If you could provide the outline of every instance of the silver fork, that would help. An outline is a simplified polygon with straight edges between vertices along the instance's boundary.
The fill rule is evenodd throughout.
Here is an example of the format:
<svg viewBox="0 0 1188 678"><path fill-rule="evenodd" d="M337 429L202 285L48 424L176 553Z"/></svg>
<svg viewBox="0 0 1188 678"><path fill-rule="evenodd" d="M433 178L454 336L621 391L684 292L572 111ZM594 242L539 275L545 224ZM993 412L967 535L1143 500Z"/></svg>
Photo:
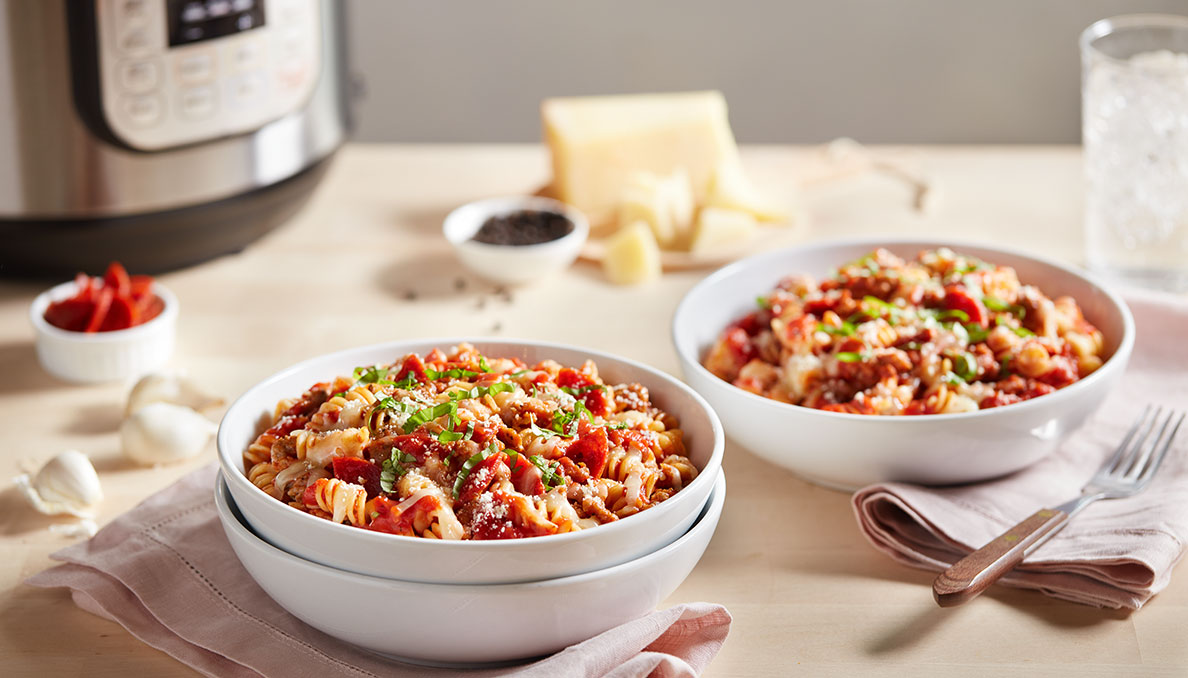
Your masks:
<svg viewBox="0 0 1188 678"><path fill-rule="evenodd" d="M1097 471L1078 497L1056 507L1039 510L981 548L960 560L938 576L933 583L934 598L941 607L957 606L976 597L1061 529L1077 513L1096 500L1129 497L1143 490L1157 471L1185 417L1183 413L1169 411L1165 416L1162 409L1148 405L1126 434L1114 453ZM1154 440L1147 441L1157 431Z"/></svg>

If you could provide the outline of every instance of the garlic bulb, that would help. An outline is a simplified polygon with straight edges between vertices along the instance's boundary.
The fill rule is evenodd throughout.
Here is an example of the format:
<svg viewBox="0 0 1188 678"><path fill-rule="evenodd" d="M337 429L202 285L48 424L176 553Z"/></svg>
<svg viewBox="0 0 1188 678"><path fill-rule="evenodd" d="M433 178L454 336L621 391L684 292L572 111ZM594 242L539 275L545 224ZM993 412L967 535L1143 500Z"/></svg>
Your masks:
<svg viewBox="0 0 1188 678"><path fill-rule="evenodd" d="M126 418L120 429L124 452L129 458L144 464L155 464L183 460L194 456L201 452L217 429L217 425L191 408L164 402L154 402L139 408Z"/></svg>
<svg viewBox="0 0 1188 678"><path fill-rule="evenodd" d="M130 415L148 404L155 402L165 402L188 407L199 411L212 407L216 407L223 404L223 399L205 392L190 379L182 374L150 373L141 378L130 391L125 410L125 416Z"/></svg>
<svg viewBox="0 0 1188 678"><path fill-rule="evenodd" d="M91 507L102 499L102 491L96 471L88 458L77 450L67 450L50 460L31 479L28 473L17 477L14 481L34 508L46 515L69 514L81 517L91 516Z"/></svg>

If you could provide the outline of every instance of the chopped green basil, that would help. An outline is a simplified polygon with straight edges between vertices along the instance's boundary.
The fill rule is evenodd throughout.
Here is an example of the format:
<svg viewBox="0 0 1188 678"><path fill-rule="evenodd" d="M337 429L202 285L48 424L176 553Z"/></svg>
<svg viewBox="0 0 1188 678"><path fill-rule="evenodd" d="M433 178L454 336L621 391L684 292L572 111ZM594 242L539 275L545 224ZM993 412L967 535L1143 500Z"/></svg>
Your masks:
<svg viewBox="0 0 1188 678"><path fill-rule="evenodd" d="M1034 332L1022 327L1012 328L1012 331L1017 335L1024 338L1029 337L1035 336Z"/></svg>
<svg viewBox="0 0 1188 678"><path fill-rule="evenodd" d="M818 324L817 329L831 335L838 336L851 336L856 333L856 327L851 321L844 321L840 327L835 327L821 323Z"/></svg>
<svg viewBox="0 0 1188 678"><path fill-rule="evenodd" d="M836 358L841 362L860 362L863 358L861 354L856 352L841 352L836 354Z"/></svg>
<svg viewBox="0 0 1188 678"><path fill-rule="evenodd" d="M408 420L404 423L403 428L406 434L411 433L421 426L442 416L449 415L456 415L457 403L452 400L448 402L439 404L419 410L411 415Z"/></svg>
<svg viewBox="0 0 1188 678"><path fill-rule="evenodd" d="M973 355L965 351L953 360L953 368L956 375L967 382L974 380L978 374L978 367L977 362Z"/></svg>
<svg viewBox="0 0 1188 678"><path fill-rule="evenodd" d="M480 373L474 371L457 368L453 368L448 370L440 371L427 367L425 371L427 376L430 380L436 380L444 378L457 379L469 379L478 375Z"/></svg>
<svg viewBox="0 0 1188 678"><path fill-rule="evenodd" d="M527 459L541 471L543 484L549 489L562 486L566 484L566 480L564 476L561 472L560 465L557 461L549 461L538 455L532 455Z"/></svg>
<svg viewBox="0 0 1188 678"><path fill-rule="evenodd" d="M949 309L940 313L939 318L942 320L956 319L963 323L966 323L970 321L970 317L966 312L959 309Z"/></svg>
<svg viewBox="0 0 1188 678"><path fill-rule="evenodd" d="M576 397L584 394L592 390L601 389L610 392L611 388L604 384L592 384L578 388L568 387L561 387L562 391L572 396Z"/></svg>
<svg viewBox="0 0 1188 678"><path fill-rule="evenodd" d="M394 492L394 483L410 470L405 466L416 463L416 458L412 455L393 447L390 451L389 458L384 460L381 466L380 484L383 492L388 493Z"/></svg>
<svg viewBox="0 0 1188 678"><path fill-rule="evenodd" d="M969 343L978 343L983 341L988 337L989 331L976 323L966 323L962 325L968 336Z"/></svg>
<svg viewBox="0 0 1188 678"><path fill-rule="evenodd" d="M761 296L757 296L756 301L757 305L762 309L771 309L770 300L768 297Z"/></svg>
<svg viewBox="0 0 1188 678"><path fill-rule="evenodd" d="M477 452L465 461L456 479L452 489L453 497L455 499L459 498L463 484L471 472L473 468L494 453L498 452L498 448L493 440L488 447L484 450Z"/></svg>

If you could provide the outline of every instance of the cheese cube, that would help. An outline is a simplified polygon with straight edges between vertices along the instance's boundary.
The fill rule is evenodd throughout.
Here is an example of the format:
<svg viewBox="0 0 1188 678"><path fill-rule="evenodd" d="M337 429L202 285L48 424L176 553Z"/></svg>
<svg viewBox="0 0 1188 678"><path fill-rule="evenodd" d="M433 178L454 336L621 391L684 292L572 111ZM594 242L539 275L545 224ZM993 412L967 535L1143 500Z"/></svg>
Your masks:
<svg viewBox="0 0 1188 678"><path fill-rule="evenodd" d="M541 106L545 140L551 153L553 172L553 189L556 197L576 207L596 224L613 219L629 177L638 170L666 176L683 166L687 171L697 198L701 198L715 167L724 162L737 160L737 148L727 120L726 102L719 91L702 92L560 98L545 100Z"/></svg>
<svg viewBox="0 0 1188 678"><path fill-rule="evenodd" d="M618 211L618 224L628 225L636 221L644 221L650 226L659 245L665 249L686 248L692 231L692 219L695 208L692 188L687 171L682 167L668 176L662 177L646 172L635 173L629 178Z"/></svg>
<svg viewBox="0 0 1188 678"><path fill-rule="evenodd" d="M754 216L748 212L717 207L705 207L700 211L690 250L696 253L705 253L721 248L728 249L752 238L758 230L758 225Z"/></svg>
<svg viewBox="0 0 1188 678"><path fill-rule="evenodd" d="M618 212L618 224L628 225L641 221L650 227L657 242L662 247L670 247L676 236L676 229L672 217L672 212L653 174L647 174L639 181L626 186Z"/></svg>
<svg viewBox="0 0 1188 678"><path fill-rule="evenodd" d="M638 284L659 278L661 271L660 251L650 227L642 221L637 221L626 226L607 241L603 264L604 271L608 279L615 284Z"/></svg>
<svg viewBox="0 0 1188 678"><path fill-rule="evenodd" d="M710 180L704 205L748 212L760 221L771 222L790 222L793 218L790 210L777 204L757 191L743 171L740 162L723 162L716 167Z"/></svg>

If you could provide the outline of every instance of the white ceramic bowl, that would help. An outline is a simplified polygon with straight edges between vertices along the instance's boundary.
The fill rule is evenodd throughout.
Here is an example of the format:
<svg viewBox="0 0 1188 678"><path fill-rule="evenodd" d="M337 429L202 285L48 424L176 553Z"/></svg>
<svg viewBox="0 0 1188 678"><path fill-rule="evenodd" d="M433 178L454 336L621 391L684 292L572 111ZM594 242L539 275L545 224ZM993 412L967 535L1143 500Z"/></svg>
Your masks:
<svg viewBox="0 0 1188 678"><path fill-rule="evenodd" d="M235 501L254 530L271 543L302 558L344 570L401 580L453 584L503 583L534 580L588 572L627 561L660 548L685 532L705 503L720 469L725 440L719 420L703 399L679 380L642 364L595 351L539 342L450 338L397 342L353 349L308 360L269 377L246 392L226 412L217 435L218 457ZM444 349L468 340L487 356L518 357L530 365L547 358L575 367L588 358L596 361L601 376L609 383L639 382L649 389L653 403L680 418L689 457L701 473L690 484L664 502L623 520L576 532L512 540L441 541L382 533L334 523L293 508L259 490L246 477L241 454L256 436L261 416L272 412L278 399L298 395L314 383L349 373L355 366L393 362L409 352L423 354L437 347Z"/></svg>
<svg viewBox="0 0 1188 678"><path fill-rule="evenodd" d="M727 266L708 276L685 296L673 316L673 340L686 381L706 398L720 415L729 436L761 457L821 484L850 489L876 482L893 480L933 484L949 484L984 480L1024 468L1050 453L1064 436L1081 425L1121 379L1134 343L1134 322L1124 302L1089 275L1053 261L1002 248L963 243L883 239L817 243L758 255ZM1093 374L1056 392L1016 404L969 413L895 417L836 413L791 405L752 394L714 376L700 362L725 327L755 307L755 297L768 293L783 276L804 272L821 279L838 266L882 246L905 258L913 258L920 250L942 246L1015 268L1022 283L1036 285L1049 296L1072 295L1088 317L1103 333L1108 360Z"/></svg>
<svg viewBox="0 0 1188 678"><path fill-rule="evenodd" d="M469 203L454 210L444 220L443 233L463 263L474 272L494 281L513 284L527 283L570 266L577 257L588 238L589 226L586 217L579 211L564 203L548 198L533 196L518 196L486 199ZM489 217L506 215L521 210L547 211L563 214L575 225L571 233L552 241L530 245L500 245L478 242L472 239Z"/></svg>
<svg viewBox="0 0 1188 678"><path fill-rule="evenodd" d="M153 282L152 291L164 302L161 313L144 324L122 330L88 333L64 330L48 323L43 316L51 303L72 297L77 290L76 282L70 281L56 286L36 297L30 308L30 319L36 333L36 352L43 367L54 376L71 382L96 383L135 378L162 367L171 357L174 348L179 302L174 294L158 282Z"/></svg>
<svg viewBox="0 0 1188 678"><path fill-rule="evenodd" d="M718 474L710 499L689 530L665 547L628 562L580 575L516 584L474 585L427 584L366 576L319 565L276 548L252 532L221 477L216 488L216 507L231 546L248 572L277 603L306 623L334 637L380 653L420 663L465 664L503 662L550 654L650 612L679 586L698 562L714 533L726 499L725 475Z"/></svg>

